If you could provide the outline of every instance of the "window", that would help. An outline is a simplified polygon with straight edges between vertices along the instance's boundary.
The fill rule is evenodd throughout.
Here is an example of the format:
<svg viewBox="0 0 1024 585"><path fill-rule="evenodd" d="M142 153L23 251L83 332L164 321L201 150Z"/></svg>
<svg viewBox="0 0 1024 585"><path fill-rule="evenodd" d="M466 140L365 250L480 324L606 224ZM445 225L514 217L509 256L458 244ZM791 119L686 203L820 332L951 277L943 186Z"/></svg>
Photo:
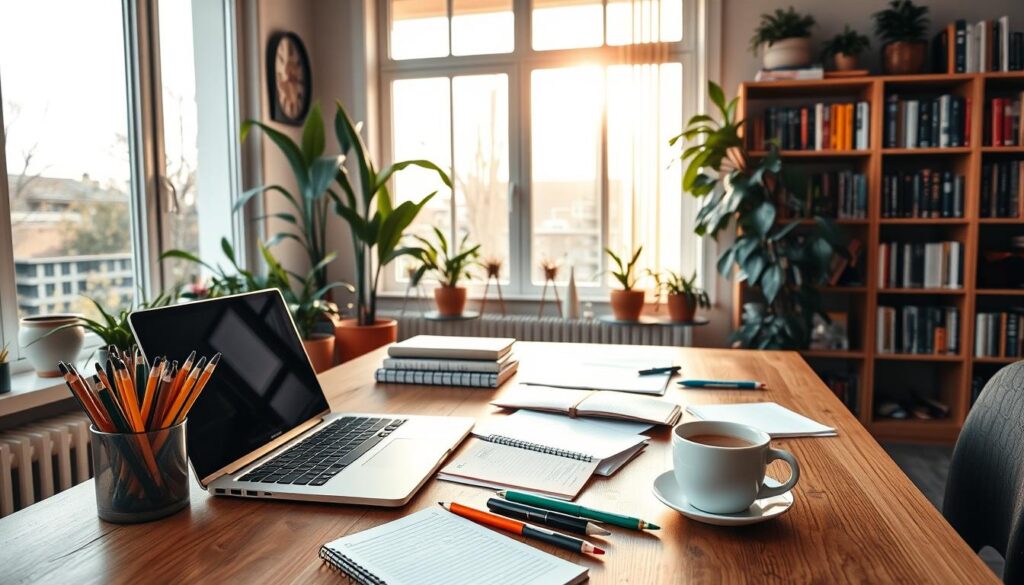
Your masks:
<svg viewBox="0 0 1024 585"><path fill-rule="evenodd" d="M563 267L558 280L565 281L572 266L577 284L597 291L611 284L604 247L626 254L643 244L641 268L668 269L690 274L701 266L702 242L691 230L697 203L681 192L681 168L668 140L680 132L685 118L696 113L702 84L696 44L696 0L381 0L382 26L388 52L381 63L384 158L390 161L425 157L452 171L454 189L448 189L428 173L411 172L395 180L394 193L399 200L417 199L438 191L412 229L423 236L436 226L456 241L468 232L470 241L481 244L482 256L503 259L502 279L512 294L536 295L543 284L542 261L556 261ZM398 264L386 272L385 287L399 293L407 287L406 266Z"/></svg>

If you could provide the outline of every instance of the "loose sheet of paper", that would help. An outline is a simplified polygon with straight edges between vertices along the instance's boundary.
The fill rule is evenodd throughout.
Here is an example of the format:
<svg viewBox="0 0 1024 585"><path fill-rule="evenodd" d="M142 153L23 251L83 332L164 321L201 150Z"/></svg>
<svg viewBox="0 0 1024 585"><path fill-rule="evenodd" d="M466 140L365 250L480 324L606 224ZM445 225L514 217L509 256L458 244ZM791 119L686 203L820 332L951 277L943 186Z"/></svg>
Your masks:
<svg viewBox="0 0 1024 585"><path fill-rule="evenodd" d="M701 419L734 422L751 426L760 429L774 438L810 436L836 436L836 430L772 402L752 403L697 405L688 406L686 411Z"/></svg>
<svg viewBox="0 0 1024 585"><path fill-rule="evenodd" d="M578 494L598 466L599 460L585 461L508 445L497 444L481 440L473 440L462 454L440 471L437 478L472 485L500 488L505 487L541 493L564 499L572 499Z"/></svg>

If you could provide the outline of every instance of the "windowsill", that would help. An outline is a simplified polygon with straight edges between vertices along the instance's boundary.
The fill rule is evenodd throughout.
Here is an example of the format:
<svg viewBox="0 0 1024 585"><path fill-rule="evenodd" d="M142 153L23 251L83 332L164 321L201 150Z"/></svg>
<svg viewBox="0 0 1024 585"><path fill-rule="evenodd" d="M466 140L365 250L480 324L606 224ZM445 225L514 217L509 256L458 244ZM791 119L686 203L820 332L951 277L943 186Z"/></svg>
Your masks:
<svg viewBox="0 0 1024 585"><path fill-rule="evenodd" d="M61 377L45 378L38 376L33 370L12 375L12 392L0 395L0 417L11 415L42 406L62 401L72 397Z"/></svg>

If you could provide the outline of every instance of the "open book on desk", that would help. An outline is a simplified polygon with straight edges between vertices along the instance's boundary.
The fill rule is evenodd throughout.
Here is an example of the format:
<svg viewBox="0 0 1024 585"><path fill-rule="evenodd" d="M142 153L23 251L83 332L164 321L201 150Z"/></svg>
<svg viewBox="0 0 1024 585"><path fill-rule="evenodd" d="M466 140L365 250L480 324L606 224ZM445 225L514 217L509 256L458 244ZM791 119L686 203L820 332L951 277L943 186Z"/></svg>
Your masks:
<svg viewBox="0 0 1024 585"><path fill-rule="evenodd" d="M681 407L677 404L665 399L619 392L578 390L519 384L509 389L490 403L500 407L514 409L525 409L557 413L575 417L595 417L673 426L681 416Z"/></svg>

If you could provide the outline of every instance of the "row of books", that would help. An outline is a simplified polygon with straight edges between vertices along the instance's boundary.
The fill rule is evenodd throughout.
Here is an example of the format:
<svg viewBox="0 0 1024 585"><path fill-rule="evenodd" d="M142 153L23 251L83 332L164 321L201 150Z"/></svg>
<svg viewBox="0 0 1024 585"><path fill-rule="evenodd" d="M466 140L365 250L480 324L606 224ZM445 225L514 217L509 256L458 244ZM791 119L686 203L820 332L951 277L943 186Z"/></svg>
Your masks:
<svg viewBox="0 0 1024 585"><path fill-rule="evenodd" d="M786 195L786 205L782 206L783 218L819 216L833 218L848 218L861 219L867 217L867 199L868 195L867 180L864 174L848 170L832 171L811 174L807 179L802 192L788 191Z"/></svg>
<svg viewBox="0 0 1024 585"><path fill-rule="evenodd" d="M849 410L856 415L859 411L858 398L859 381L856 373L838 374L823 373L821 376L826 385Z"/></svg>
<svg viewBox="0 0 1024 585"><path fill-rule="evenodd" d="M432 385L496 388L502 384L518 370L518 362L512 350L515 340L508 338L475 338L419 335L388 347L388 356L375 374L376 381L382 383Z"/></svg>
<svg viewBox="0 0 1024 585"><path fill-rule="evenodd" d="M1024 201L1021 196L1024 191L1024 161L1016 160L984 163L982 167L980 199L981 197L981 207L980 211L982 217L1020 217L1024 215L1020 209Z"/></svg>
<svg viewBox="0 0 1024 585"><path fill-rule="evenodd" d="M877 311L876 348L878 353L893 354L959 354L960 315L957 307L922 306L909 305L907 306L878 306Z"/></svg>
<svg viewBox="0 0 1024 585"><path fill-rule="evenodd" d="M887 96L885 114L884 148L923 148L968 146L970 142L970 99L948 94L932 97L919 97L905 99L896 94Z"/></svg>
<svg viewBox="0 0 1024 585"><path fill-rule="evenodd" d="M750 148L765 150L772 140L782 150L845 150L869 148L870 106L868 102L851 103L817 103L799 107L770 107L759 117L754 118L750 133Z"/></svg>
<svg viewBox="0 0 1024 585"><path fill-rule="evenodd" d="M1024 145L1024 127L1021 123L1022 103L1024 99L1024 90L1015 97L997 97L991 99L987 113L989 118L987 126L990 131L986 142L991 146L1017 146Z"/></svg>
<svg viewBox="0 0 1024 585"><path fill-rule="evenodd" d="M878 281L883 288L922 288L927 289L950 288L961 288L963 284L963 246L959 241L923 242L885 242L879 244L878 255Z"/></svg>
<svg viewBox="0 0 1024 585"><path fill-rule="evenodd" d="M999 312L980 312L976 313L975 336L975 357L1022 357L1021 338L1021 332L1024 325L1024 315L1018 310Z"/></svg>
<svg viewBox="0 0 1024 585"><path fill-rule="evenodd" d="M933 43L934 70L938 73L966 73L1019 71L1024 69L1024 33L1011 30L1008 17L1004 16L994 20L983 20L973 24L961 19L949 24L937 34Z"/></svg>
<svg viewBox="0 0 1024 585"><path fill-rule="evenodd" d="M965 177L937 169L924 169L914 172L893 172L884 175L882 189L882 217L889 218L958 218L964 216Z"/></svg>

